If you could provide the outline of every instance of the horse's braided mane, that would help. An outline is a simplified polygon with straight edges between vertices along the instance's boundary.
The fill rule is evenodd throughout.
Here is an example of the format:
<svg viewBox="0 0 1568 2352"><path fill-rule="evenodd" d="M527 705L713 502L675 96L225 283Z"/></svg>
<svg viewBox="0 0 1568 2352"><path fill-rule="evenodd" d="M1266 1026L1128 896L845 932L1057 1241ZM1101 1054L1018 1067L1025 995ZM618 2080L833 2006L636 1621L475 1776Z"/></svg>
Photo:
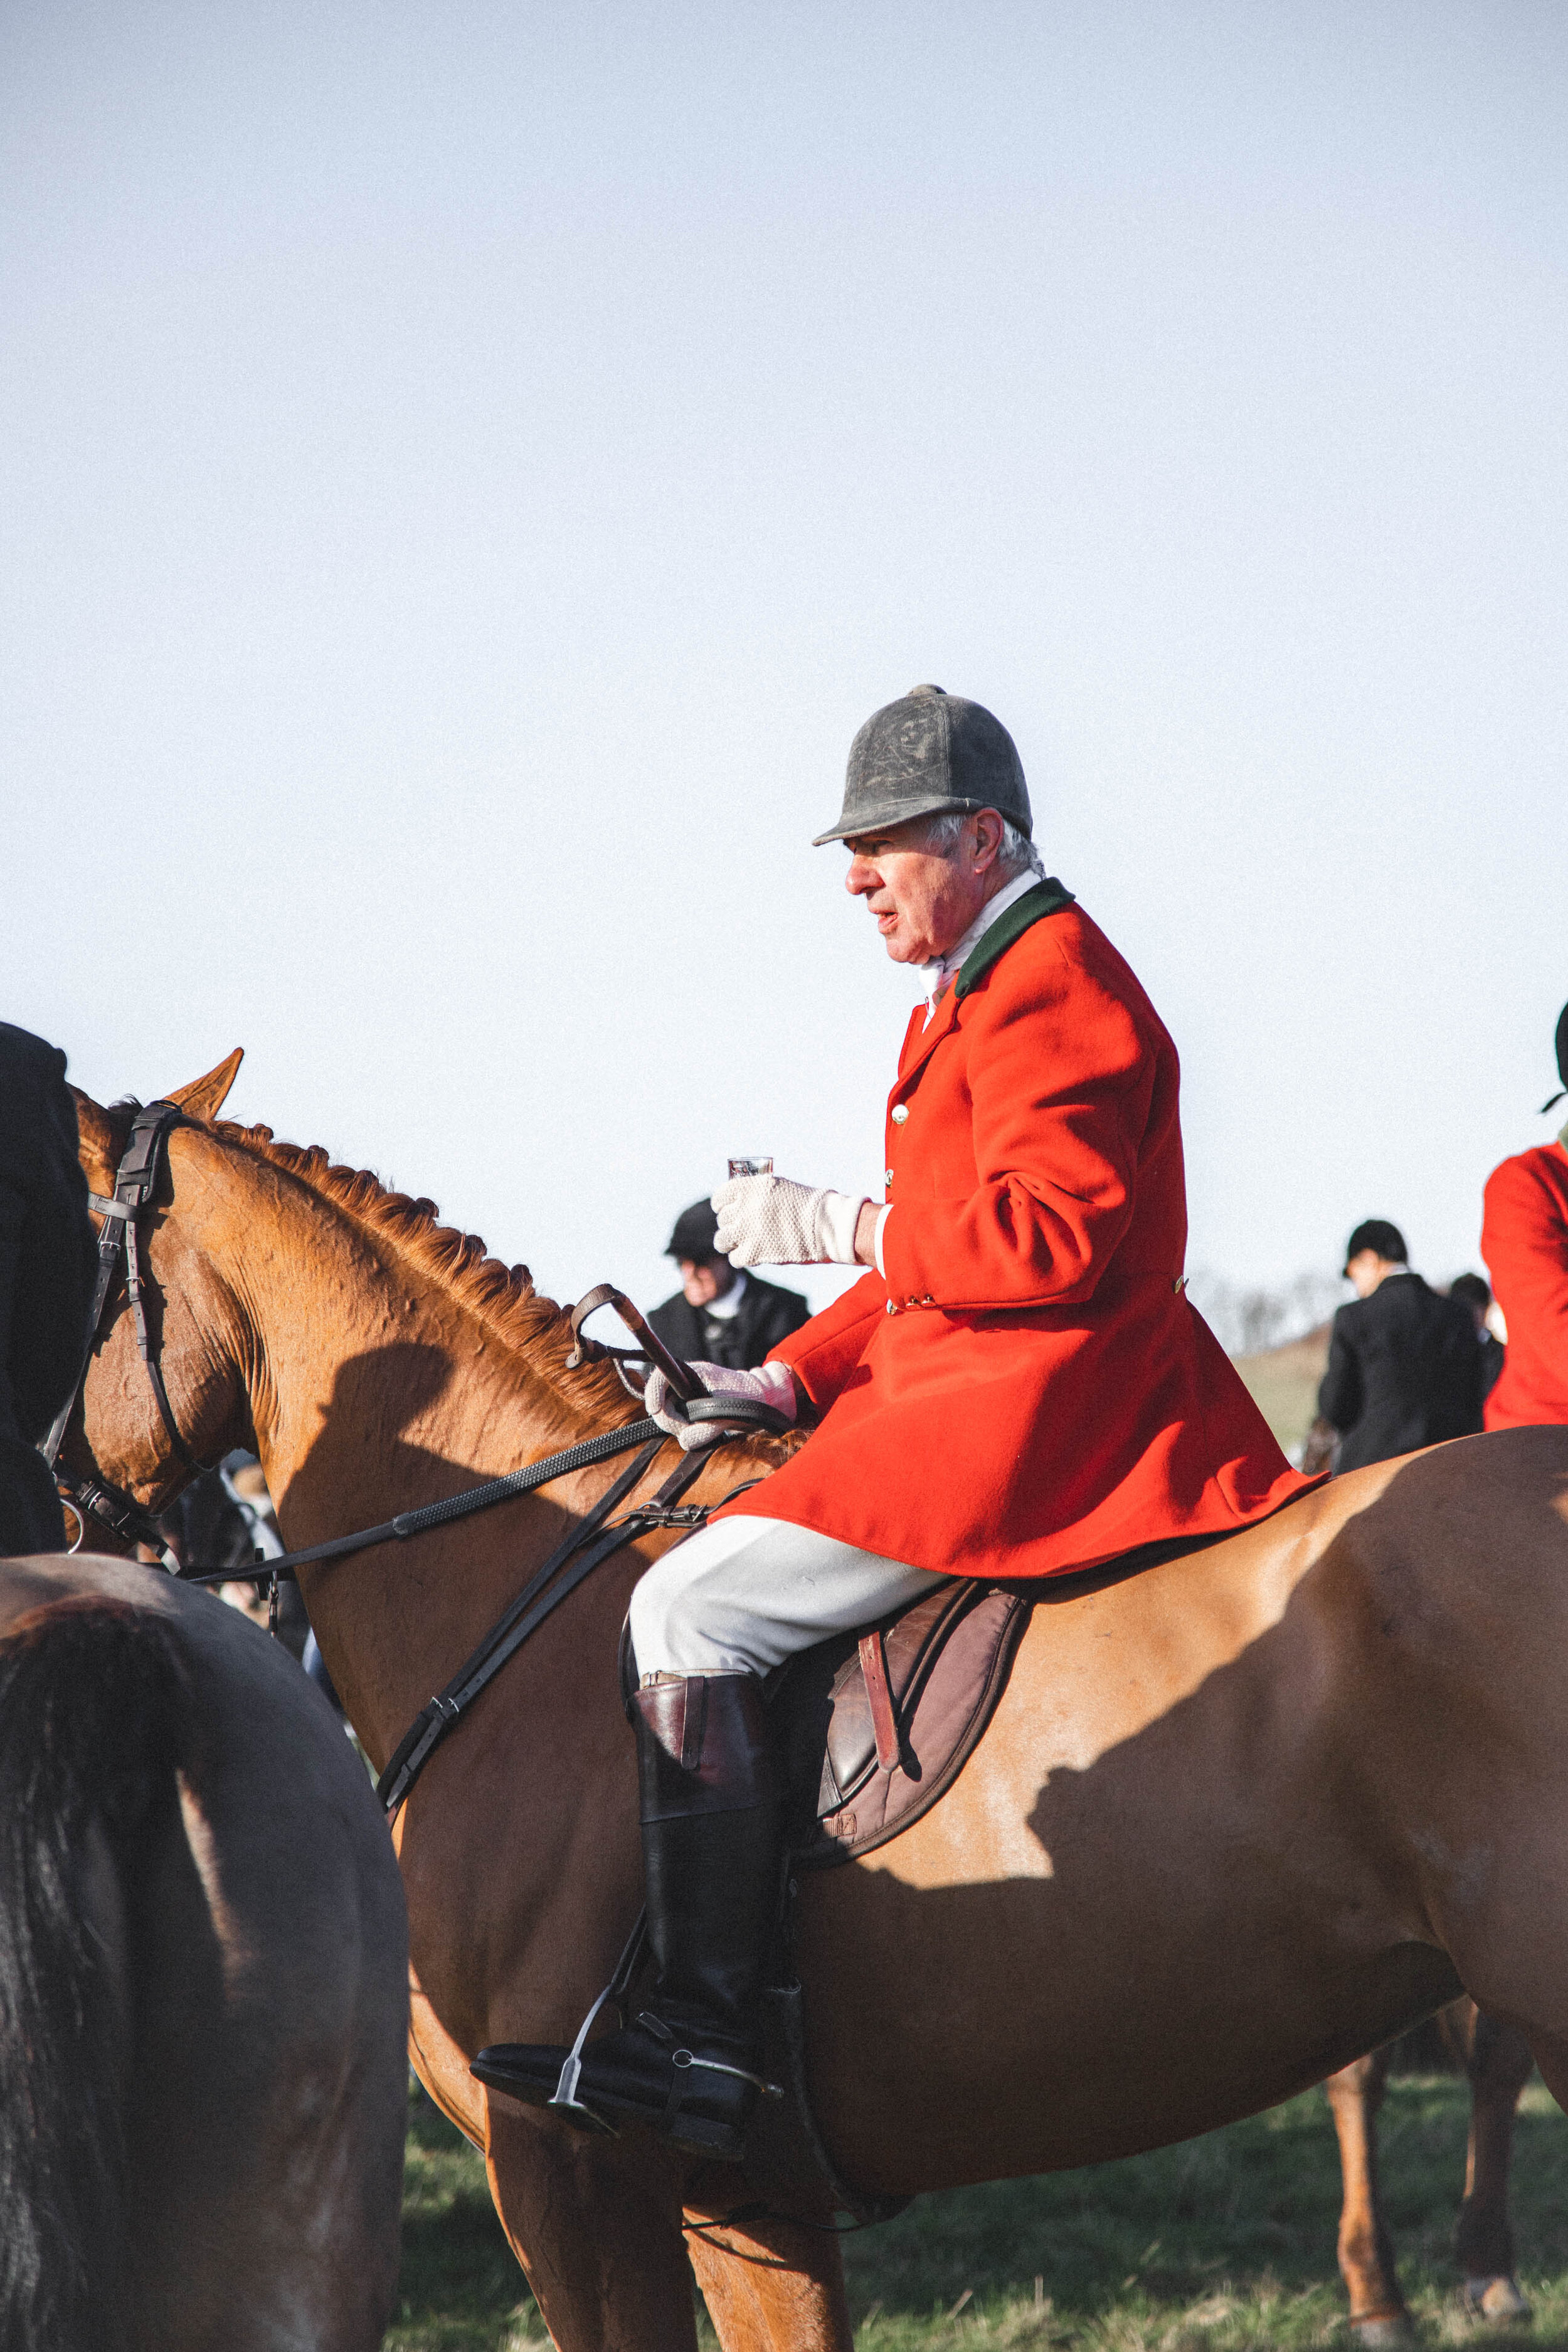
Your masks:
<svg viewBox="0 0 1568 2352"><path fill-rule="evenodd" d="M435 1279L479 1316L494 1334L574 1405L614 1422L632 1419L636 1409L610 1362L600 1361L567 1370L564 1360L571 1339L567 1315L558 1303L537 1291L527 1265L506 1266L489 1255L482 1238L440 1224L435 1202L390 1191L374 1173L334 1162L322 1146L302 1147L276 1139L270 1128L201 1118L186 1111L181 1115L189 1123L296 1177L310 1191L394 1243L400 1254ZM122 1150L132 1117L141 1106L133 1097L110 1107L117 1151Z"/></svg>
<svg viewBox="0 0 1568 2352"><path fill-rule="evenodd" d="M439 1224L437 1207L430 1199L390 1192L374 1173L334 1162L325 1148L280 1142L264 1124L249 1127L182 1112L186 1122L297 1178L310 1191L394 1243L401 1254L473 1310L497 1337L571 1404L614 1425L633 1418L637 1409L609 1361L589 1362L569 1370L564 1363L571 1339L568 1316L558 1303L536 1290L527 1265L506 1266L489 1255L482 1238ZM798 1442L794 1433L778 1438L759 1433L742 1441L742 1453L773 1467L784 1462ZM129 1097L109 1109L116 1155L123 1150L138 1100Z"/></svg>

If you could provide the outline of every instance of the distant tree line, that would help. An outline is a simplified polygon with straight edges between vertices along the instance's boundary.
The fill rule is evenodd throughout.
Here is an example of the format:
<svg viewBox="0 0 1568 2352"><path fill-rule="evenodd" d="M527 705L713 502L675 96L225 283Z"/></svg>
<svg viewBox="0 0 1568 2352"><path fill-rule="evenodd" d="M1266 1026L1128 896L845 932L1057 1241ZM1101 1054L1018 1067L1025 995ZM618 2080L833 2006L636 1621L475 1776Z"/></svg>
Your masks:
<svg viewBox="0 0 1568 2352"><path fill-rule="evenodd" d="M1229 1355L1251 1355L1302 1337L1328 1321L1345 1296L1346 1286L1333 1275L1314 1270L1302 1272L1288 1284L1279 1287L1239 1286L1205 1270L1191 1276L1187 1294Z"/></svg>

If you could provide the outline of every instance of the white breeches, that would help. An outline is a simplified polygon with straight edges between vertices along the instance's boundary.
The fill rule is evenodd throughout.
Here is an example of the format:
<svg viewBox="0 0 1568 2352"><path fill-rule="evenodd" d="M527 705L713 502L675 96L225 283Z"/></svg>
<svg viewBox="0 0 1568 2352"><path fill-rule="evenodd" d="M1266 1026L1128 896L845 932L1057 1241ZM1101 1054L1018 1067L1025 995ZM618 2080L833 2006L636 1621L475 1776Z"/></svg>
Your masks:
<svg viewBox="0 0 1568 2352"><path fill-rule="evenodd" d="M635 1587L630 1606L630 1629L638 1673L714 1674L747 1671L762 1674L832 1633L866 1627L918 1598L943 1579L930 1572L893 1561L793 1523L752 1516L738 1516L710 1524L662 1557Z"/></svg>

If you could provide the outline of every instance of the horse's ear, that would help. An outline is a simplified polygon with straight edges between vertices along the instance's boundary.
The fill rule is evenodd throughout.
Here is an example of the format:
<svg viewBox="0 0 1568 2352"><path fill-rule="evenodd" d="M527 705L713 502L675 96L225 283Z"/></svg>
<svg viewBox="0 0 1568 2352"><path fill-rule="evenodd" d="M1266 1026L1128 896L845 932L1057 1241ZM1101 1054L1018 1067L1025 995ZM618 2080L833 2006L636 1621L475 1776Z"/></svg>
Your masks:
<svg viewBox="0 0 1568 2352"><path fill-rule="evenodd" d="M72 1084L68 1088L76 1106L79 1140L84 1152L90 1151L99 1160L113 1164L114 1155L113 1129L105 1110Z"/></svg>
<svg viewBox="0 0 1568 2352"><path fill-rule="evenodd" d="M169 1092L163 1098L178 1106L195 1118L206 1121L215 1119L232 1086L243 1058L244 1048L237 1047L206 1076Z"/></svg>

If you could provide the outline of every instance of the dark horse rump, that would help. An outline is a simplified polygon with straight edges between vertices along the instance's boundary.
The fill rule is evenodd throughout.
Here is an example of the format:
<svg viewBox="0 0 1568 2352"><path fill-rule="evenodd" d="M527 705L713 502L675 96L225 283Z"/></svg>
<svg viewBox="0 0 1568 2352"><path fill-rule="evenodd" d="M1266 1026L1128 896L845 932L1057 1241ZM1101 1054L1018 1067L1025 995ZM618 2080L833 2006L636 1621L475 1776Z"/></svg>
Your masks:
<svg viewBox="0 0 1568 2352"><path fill-rule="evenodd" d="M307 1678L237 1612L128 1562L60 1558L0 1560L0 2343L68 2352L254 2352L305 2331L321 2352L373 2352L390 2313L396 2266L405 2068L406 1940L396 1865L362 1768Z"/></svg>
<svg viewBox="0 0 1568 2352"><path fill-rule="evenodd" d="M5 2076L0 2109L0 2342L115 2351L129 2342L126 2096L132 2061L126 1962L146 1933L130 1901L135 1855L150 1811L171 1806L190 1730L186 1672L170 1629L110 1596L80 1594L56 1600L16 1619L0 1643L0 2038Z"/></svg>

